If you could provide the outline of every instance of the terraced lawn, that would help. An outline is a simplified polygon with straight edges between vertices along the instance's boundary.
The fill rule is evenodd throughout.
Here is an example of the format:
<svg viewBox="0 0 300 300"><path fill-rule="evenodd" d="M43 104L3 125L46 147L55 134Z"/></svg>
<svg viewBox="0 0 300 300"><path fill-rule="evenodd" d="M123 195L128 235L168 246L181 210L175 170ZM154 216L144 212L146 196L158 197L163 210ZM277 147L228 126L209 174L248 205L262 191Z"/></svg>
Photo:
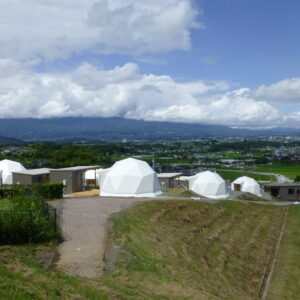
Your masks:
<svg viewBox="0 0 300 300"><path fill-rule="evenodd" d="M271 283L267 299L292 299L299 299L300 291L299 279L300 277L300 206L293 206L289 208L288 215L286 223L285 232L282 239L280 249L278 255L274 273Z"/></svg>
<svg viewBox="0 0 300 300"><path fill-rule="evenodd" d="M226 201L215 204L206 204L193 201L157 201L141 204L113 219L113 244L121 247L114 270L106 274L106 283L119 291L137 296L129 299L135 299L147 295L146 299L255 299L258 294L263 275L276 240L283 217L284 209L279 207L232 202Z"/></svg>

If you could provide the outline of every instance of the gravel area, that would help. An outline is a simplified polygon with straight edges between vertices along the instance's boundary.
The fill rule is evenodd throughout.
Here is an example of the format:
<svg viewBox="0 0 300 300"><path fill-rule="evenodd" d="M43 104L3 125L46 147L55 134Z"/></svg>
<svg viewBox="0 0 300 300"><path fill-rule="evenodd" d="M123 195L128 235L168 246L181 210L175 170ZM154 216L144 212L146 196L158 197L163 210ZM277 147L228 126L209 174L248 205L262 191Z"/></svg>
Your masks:
<svg viewBox="0 0 300 300"><path fill-rule="evenodd" d="M122 198L88 197L78 198L62 199L50 203L57 208L58 216L58 220L63 234L64 240L58 247L58 260L56 263L57 268L71 275L77 275L90 278L95 278L101 275L103 267L103 260L105 248L105 241L108 217L113 213L120 211L129 207L136 202L147 201L152 200L149 198Z"/></svg>

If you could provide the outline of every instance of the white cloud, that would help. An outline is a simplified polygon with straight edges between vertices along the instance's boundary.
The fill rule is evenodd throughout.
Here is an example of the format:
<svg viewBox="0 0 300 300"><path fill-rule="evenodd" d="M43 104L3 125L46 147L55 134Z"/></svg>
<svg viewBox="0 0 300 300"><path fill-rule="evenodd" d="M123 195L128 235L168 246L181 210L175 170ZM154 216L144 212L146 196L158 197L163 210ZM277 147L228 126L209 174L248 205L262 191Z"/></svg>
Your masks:
<svg viewBox="0 0 300 300"><path fill-rule="evenodd" d="M136 54L164 52L176 49L189 49L191 45L190 36L190 30L200 26L196 19L201 10L195 8L192 4L192 0L146 0L142 1L130 0L32 0L0 0L0 58L11 58L26 59L34 57L40 57L48 59L66 58L73 53L79 53L83 51L97 51L101 53L121 52L125 53Z"/></svg>
<svg viewBox="0 0 300 300"><path fill-rule="evenodd" d="M230 86L224 81L197 81L185 83L178 83L169 76L158 76L151 74L142 74L136 64L129 63L110 70L98 69L86 63L81 65L77 69L60 73L36 73L30 70L27 65L16 64L11 60L0 60L0 104L0 118L34 117L38 118L67 116L104 117L119 116L130 118L149 120L217 124L242 127L294 126L299 127L300 113L285 115L265 101L258 101L252 97L252 91L248 89L241 89L230 91ZM7 72L9 65L14 66L13 72Z"/></svg>
<svg viewBox="0 0 300 300"><path fill-rule="evenodd" d="M167 0L163 1L157 0L147 0L143 1L127 0L99 0L93 6L89 13L87 21L89 25L93 26L97 31L99 35L99 42L104 45L108 51L129 52L133 52L139 54L146 52L150 53L157 52L165 52L176 49L189 49L191 45L190 38L190 30L201 26L199 22L196 22L197 12L192 5L190 0Z"/></svg>
<svg viewBox="0 0 300 300"><path fill-rule="evenodd" d="M253 95L255 98L262 99L267 99L270 101L274 100L277 101L282 101L282 102L286 101L292 103L300 103L300 78L293 78L289 79L286 79L270 85L264 85L260 86L257 90L254 91Z"/></svg>

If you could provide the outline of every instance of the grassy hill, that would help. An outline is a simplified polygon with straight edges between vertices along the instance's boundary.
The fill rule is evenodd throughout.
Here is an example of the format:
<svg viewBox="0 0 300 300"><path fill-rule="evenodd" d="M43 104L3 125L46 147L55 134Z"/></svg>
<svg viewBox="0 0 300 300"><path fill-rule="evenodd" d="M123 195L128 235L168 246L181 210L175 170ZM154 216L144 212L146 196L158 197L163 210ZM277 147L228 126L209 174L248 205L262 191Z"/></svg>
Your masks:
<svg viewBox="0 0 300 300"><path fill-rule="evenodd" d="M299 299L300 291L299 279L300 277L300 206L291 206L289 210L285 228L285 233L283 236L276 263L275 268L274 274L272 278L268 296L267 299L271 300L274 299Z"/></svg>
<svg viewBox="0 0 300 300"><path fill-rule="evenodd" d="M54 245L24 246L8 246L0 247L0 299L101 299L256 299L263 276L279 232L285 209L281 207L226 201L215 204L203 203L195 201L165 201L145 202L112 217L112 229L110 237L111 250L107 255L107 270L99 280L91 280L68 276L55 270L44 268L42 263L53 249Z"/></svg>

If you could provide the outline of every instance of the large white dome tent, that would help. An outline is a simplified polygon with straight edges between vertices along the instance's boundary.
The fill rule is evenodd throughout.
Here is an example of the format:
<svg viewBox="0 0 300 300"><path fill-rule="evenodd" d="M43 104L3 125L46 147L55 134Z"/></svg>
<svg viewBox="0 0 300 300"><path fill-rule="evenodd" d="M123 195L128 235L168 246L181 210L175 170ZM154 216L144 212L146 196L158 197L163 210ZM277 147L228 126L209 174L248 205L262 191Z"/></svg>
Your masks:
<svg viewBox="0 0 300 300"><path fill-rule="evenodd" d="M226 185L224 180L219 174L209 171L205 171L199 173L194 176L189 177L188 182L189 180L189 189L194 192L200 195L210 198L218 199L227 198L228 196L227 192L226 191Z"/></svg>
<svg viewBox="0 0 300 300"><path fill-rule="evenodd" d="M101 169L97 169L96 172L97 179L96 179L99 186L101 189L101 187L103 184L105 176L110 169L111 168L105 168L107 169L99 168Z"/></svg>
<svg viewBox="0 0 300 300"><path fill-rule="evenodd" d="M5 159L5 160L0 161L0 169L2 172L2 184L12 184L13 182L13 177L12 173L15 172L19 172L26 171L26 169L21 163Z"/></svg>
<svg viewBox="0 0 300 300"><path fill-rule="evenodd" d="M239 190L243 192L246 192L254 194L260 196L261 194L260 186L259 185L255 179L245 176L242 176L233 181L231 185L231 189L234 191Z"/></svg>
<svg viewBox="0 0 300 300"><path fill-rule="evenodd" d="M121 160L117 162L109 169L101 174L100 187L100 196L135 197L153 197L157 196L161 194L161 189L157 175L154 171L146 162L139 160L131 158L126 158L128 159Z"/></svg>

